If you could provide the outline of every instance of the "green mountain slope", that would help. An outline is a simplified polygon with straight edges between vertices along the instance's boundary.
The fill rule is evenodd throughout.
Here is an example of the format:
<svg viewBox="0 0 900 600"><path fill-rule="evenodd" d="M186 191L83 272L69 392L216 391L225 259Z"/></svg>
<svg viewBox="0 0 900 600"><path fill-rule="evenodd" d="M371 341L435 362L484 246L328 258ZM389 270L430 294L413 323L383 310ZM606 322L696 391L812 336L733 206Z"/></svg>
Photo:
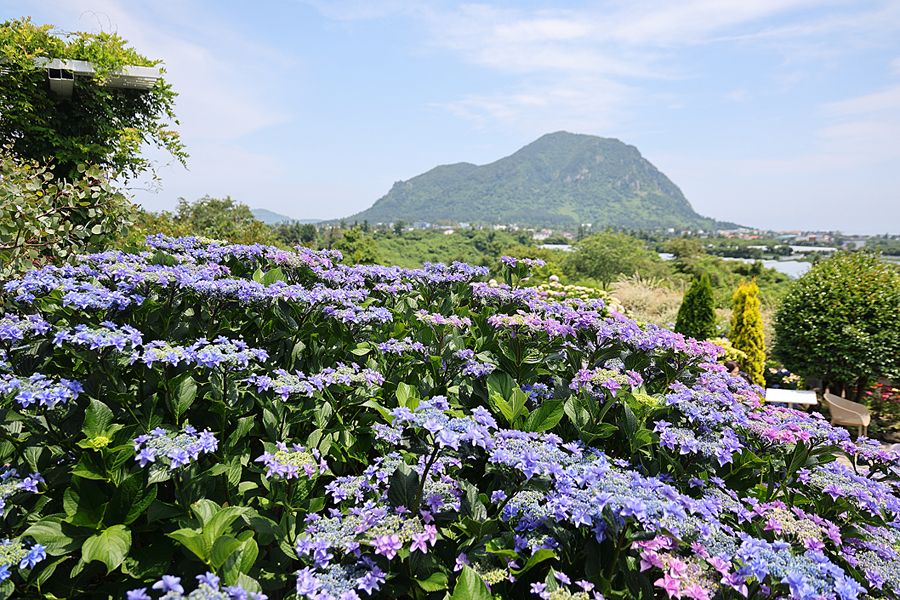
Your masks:
<svg viewBox="0 0 900 600"><path fill-rule="evenodd" d="M466 222L565 225L592 223L594 227L615 226L646 228L660 226L708 230L724 224L696 214L677 186L639 154L638 150L615 139L560 132L544 136L510 156L484 166L463 163L441 166L409 180L396 182L388 193L367 210L349 217L350 221L388 222L402 219L408 222L445 220Z"/></svg>

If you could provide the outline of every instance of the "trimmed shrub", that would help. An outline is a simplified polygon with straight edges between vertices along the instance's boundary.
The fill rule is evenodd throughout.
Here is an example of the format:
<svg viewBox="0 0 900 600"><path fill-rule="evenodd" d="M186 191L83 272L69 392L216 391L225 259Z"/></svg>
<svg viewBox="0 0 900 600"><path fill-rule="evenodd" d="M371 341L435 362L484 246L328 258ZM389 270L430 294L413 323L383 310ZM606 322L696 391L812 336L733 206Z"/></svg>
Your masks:
<svg viewBox="0 0 900 600"><path fill-rule="evenodd" d="M742 364L743 370L749 374L754 384L765 385L764 371L765 367L765 346L763 326L758 295L759 290L754 278L751 282L743 282L737 289L733 297L733 308L730 331L728 337L734 348L746 354L747 358Z"/></svg>
<svg viewBox="0 0 900 600"><path fill-rule="evenodd" d="M685 295L677 316L675 331L699 340L706 340L715 336L717 332L716 329L715 298L708 274L704 273L700 278L695 278Z"/></svg>

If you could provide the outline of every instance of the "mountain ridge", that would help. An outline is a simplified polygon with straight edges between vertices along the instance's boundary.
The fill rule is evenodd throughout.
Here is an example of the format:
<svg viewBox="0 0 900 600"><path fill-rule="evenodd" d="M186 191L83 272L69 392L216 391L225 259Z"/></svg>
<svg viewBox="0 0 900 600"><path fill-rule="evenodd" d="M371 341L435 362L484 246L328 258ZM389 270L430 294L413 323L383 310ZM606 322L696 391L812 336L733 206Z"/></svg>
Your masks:
<svg viewBox="0 0 900 600"><path fill-rule="evenodd" d="M576 225L590 222L595 227L671 227L709 230L734 225L698 215L677 186L641 155L638 149L617 139L563 132L544 135L511 155L481 166L466 162L438 166L409 180L396 182L387 194L375 202L372 207L346 219L373 222L407 221L514 222L535 225Z"/></svg>

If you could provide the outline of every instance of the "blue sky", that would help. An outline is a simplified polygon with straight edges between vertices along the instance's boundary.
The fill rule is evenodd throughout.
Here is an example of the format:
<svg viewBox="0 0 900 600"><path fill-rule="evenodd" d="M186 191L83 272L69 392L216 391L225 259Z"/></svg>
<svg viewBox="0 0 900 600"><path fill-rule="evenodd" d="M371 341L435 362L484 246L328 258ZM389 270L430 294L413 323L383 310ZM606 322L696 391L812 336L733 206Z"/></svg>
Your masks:
<svg viewBox="0 0 900 600"><path fill-rule="evenodd" d="M517 1L464 3L439 0L277 0L258 2L219 0L0 0L3 19L28 15L66 30L114 30L149 58L162 59L178 96L179 129L191 155L187 171L179 166L160 168L161 190L133 190L135 200L150 210L173 209L179 197L229 196L254 208L265 208L295 218L340 218L369 207L397 181L409 179L438 165L460 162L486 164L507 156L546 133L560 130L616 138L634 146L680 188L699 214L762 228L841 230L848 233L900 233L900 0L631 0L588 2Z"/></svg>

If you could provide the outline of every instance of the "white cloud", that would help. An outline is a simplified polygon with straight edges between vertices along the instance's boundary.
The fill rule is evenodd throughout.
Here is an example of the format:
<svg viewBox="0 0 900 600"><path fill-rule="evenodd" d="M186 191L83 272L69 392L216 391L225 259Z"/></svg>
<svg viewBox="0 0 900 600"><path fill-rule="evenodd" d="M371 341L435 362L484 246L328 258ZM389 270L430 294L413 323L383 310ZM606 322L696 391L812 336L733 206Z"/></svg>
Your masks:
<svg viewBox="0 0 900 600"><path fill-rule="evenodd" d="M886 90L849 99L825 104L822 108L826 115L833 116L858 115L889 111L900 111L900 84Z"/></svg>

